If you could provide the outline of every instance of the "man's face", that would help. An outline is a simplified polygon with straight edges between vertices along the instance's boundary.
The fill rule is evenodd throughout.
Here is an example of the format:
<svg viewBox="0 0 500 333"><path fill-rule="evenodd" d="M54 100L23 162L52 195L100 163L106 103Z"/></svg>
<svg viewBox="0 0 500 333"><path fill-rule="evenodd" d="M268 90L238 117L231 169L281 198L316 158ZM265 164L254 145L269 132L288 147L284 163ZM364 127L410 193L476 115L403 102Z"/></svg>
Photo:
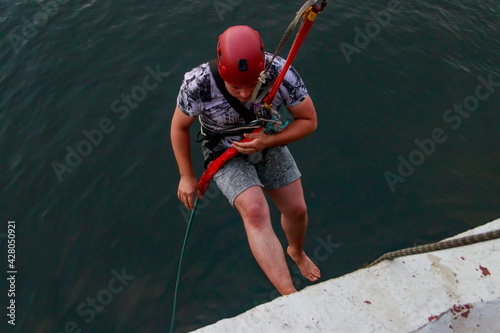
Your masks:
<svg viewBox="0 0 500 333"><path fill-rule="evenodd" d="M228 91L231 95L235 97L242 102L246 102L250 101L255 87L256 87L256 84L246 87L239 87L233 86L226 82L225 81L225 85Z"/></svg>

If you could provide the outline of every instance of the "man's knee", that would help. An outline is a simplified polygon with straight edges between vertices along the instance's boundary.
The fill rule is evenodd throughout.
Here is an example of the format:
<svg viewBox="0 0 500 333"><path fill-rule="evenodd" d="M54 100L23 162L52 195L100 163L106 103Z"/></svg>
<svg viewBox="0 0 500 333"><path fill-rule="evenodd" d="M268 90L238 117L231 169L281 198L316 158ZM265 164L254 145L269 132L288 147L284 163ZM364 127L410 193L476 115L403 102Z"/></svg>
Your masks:
<svg viewBox="0 0 500 333"><path fill-rule="evenodd" d="M297 219L301 219L306 217L307 215L307 206L304 201L302 203L294 205L287 210L288 211L283 212L284 215L290 218Z"/></svg>
<svg viewBox="0 0 500 333"><path fill-rule="evenodd" d="M246 202L246 203L242 205L241 204L238 210L244 219L245 218L251 220L257 220L261 219L266 215L266 211L268 211L267 203L259 202Z"/></svg>
<svg viewBox="0 0 500 333"><path fill-rule="evenodd" d="M249 201L251 202L246 202L237 206L237 208L245 224L245 228L260 229L268 226L269 218L269 208L267 202L257 201Z"/></svg>

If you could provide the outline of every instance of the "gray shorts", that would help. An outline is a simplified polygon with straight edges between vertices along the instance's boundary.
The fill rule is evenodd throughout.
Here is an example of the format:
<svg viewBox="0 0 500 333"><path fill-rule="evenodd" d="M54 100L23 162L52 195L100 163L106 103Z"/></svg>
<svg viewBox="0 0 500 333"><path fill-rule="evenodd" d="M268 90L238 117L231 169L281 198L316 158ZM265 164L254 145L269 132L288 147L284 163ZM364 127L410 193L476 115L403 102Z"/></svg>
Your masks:
<svg viewBox="0 0 500 333"><path fill-rule="evenodd" d="M285 186L293 182L301 177L300 172L290 152L286 146L280 146L267 149L251 155L240 154L227 162L214 176L214 180L221 191L228 199L231 205L234 207L234 201L238 195L247 189L253 186L260 186L267 190L277 189Z"/></svg>

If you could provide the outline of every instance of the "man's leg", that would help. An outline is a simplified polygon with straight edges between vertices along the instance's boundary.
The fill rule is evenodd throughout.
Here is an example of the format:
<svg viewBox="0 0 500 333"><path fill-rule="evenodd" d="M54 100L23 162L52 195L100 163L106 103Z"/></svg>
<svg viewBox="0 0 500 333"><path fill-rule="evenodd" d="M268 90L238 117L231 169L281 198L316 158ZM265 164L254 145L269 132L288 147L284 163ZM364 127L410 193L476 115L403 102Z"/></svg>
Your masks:
<svg viewBox="0 0 500 333"><path fill-rule="evenodd" d="M289 245L287 252L296 263L302 274L308 279L313 282L317 281L320 277L320 271L303 250L304 240L308 223L307 208L304 197L300 178L284 187L278 189L266 191L281 212L281 221L282 227L285 232Z"/></svg>
<svg viewBox="0 0 500 333"><path fill-rule="evenodd" d="M297 291L293 285L288 267L285 258L282 246L273 230L271 222L269 208L264 194L259 186L252 186L238 195L234 201L234 205L242 217L252 253L260 266L266 275L279 292L283 295L290 294Z"/></svg>

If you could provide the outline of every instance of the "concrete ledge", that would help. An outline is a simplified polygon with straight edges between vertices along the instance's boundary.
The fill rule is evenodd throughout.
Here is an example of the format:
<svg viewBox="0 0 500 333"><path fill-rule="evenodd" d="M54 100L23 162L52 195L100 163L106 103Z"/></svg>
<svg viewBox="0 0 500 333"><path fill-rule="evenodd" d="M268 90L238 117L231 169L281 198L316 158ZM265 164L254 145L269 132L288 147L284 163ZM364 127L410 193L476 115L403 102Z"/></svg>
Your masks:
<svg viewBox="0 0 500 333"><path fill-rule="evenodd" d="M300 333L309 332L413 332L417 333L432 332L500 332L500 239L489 241L458 248L400 258L390 261L384 261L373 267L364 269L306 288L298 293L277 298L271 302L260 305L236 317L222 320L212 325L196 330L197 333L272 332ZM456 236L460 237L500 229L500 218L492 222Z"/></svg>

